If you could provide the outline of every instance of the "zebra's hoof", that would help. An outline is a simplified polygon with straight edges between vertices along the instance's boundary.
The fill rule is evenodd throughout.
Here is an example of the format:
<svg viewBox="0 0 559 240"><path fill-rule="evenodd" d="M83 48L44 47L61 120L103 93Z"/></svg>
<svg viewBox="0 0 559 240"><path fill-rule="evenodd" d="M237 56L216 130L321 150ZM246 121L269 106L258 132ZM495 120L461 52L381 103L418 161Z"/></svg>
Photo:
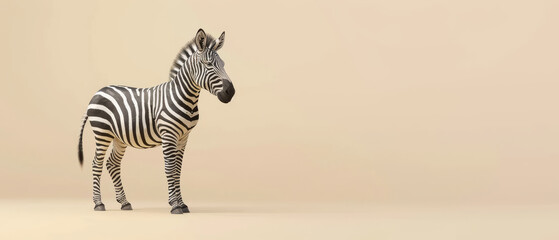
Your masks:
<svg viewBox="0 0 559 240"><path fill-rule="evenodd" d="M127 203L121 206L121 210L133 210L130 203Z"/></svg>
<svg viewBox="0 0 559 240"><path fill-rule="evenodd" d="M173 207L171 211L172 214L183 214L182 208L179 206L175 207Z"/></svg>
<svg viewBox="0 0 559 240"><path fill-rule="evenodd" d="M187 205L182 205L181 208L183 213L190 213L189 209Z"/></svg>
<svg viewBox="0 0 559 240"><path fill-rule="evenodd" d="M100 203L102 204L95 205L94 210L97 211L105 211L105 207L104 204Z"/></svg>

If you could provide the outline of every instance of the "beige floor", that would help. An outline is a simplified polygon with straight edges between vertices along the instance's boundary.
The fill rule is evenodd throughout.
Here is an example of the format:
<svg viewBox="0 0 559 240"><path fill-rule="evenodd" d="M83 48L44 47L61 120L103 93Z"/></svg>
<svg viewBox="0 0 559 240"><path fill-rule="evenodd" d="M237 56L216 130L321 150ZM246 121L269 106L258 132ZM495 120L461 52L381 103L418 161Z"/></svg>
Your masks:
<svg viewBox="0 0 559 240"><path fill-rule="evenodd" d="M66 200L0 200L0 239L113 239L117 238L134 239L508 239L559 239L559 206L540 205L536 206L430 206L317 204L226 204L190 203L193 213L185 215L171 215L167 206L157 202L134 202L135 211L120 211L115 203L106 202L107 212L94 212L90 203L86 201Z"/></svg>

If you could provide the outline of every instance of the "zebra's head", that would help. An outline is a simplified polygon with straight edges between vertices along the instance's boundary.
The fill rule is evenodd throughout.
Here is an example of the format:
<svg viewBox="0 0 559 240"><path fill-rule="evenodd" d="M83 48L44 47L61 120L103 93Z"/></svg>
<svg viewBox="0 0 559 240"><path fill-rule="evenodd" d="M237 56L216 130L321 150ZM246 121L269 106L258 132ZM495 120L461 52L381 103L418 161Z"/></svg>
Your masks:
<svg viewBox="0 0 559 240"><path fill-rule="evenodd" d="M205 89L214 95L216 95L221 102L226 103L230 102L235 93L234 87L224 68L224 63L217 52L223 45L224 43L225 32L222 33L218 39L213 40L213 38L209 36L201 29L199 29L194 40L197 48L193 62L193 74L196 84Z"/></svg>

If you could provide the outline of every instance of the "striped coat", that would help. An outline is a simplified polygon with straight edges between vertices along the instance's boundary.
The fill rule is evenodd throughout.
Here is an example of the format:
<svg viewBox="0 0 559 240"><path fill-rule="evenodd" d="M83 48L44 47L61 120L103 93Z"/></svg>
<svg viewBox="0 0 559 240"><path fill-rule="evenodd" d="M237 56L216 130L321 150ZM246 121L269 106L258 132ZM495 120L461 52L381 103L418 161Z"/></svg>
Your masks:
<svg viewBox="0 0 559 240"><path fill-rule="evenodd" d="M127 146L144 149L162 145L165 162L165 170L167 178L171 213L179 214L190 211L183 201L180 189L180 176L184 151L190 131L195 127L199 119L198 102L200 91L204 89L217 96L220 101L228 103L236 93L231 81L224 69L224 64L217 52L224 44L224 32L217 40L207 34L200 28L193 40L188 43L178 54L171 69L170 76L170 81L150 88L138 88L112 85L102 88L94 95L89 104L82 122L78 148L79 162L83 165L82 137L85 124L89 119L95 138L96 149L92 167L93 175L93 200L95 204L94 209L100 211L106 210L101 200L100 187L100 180L106 153L111 143L113 147L106 164L108 170L114 183L117 199L123 210L131 210L132 208L125 195L120 174L121 161Z"/></svg>

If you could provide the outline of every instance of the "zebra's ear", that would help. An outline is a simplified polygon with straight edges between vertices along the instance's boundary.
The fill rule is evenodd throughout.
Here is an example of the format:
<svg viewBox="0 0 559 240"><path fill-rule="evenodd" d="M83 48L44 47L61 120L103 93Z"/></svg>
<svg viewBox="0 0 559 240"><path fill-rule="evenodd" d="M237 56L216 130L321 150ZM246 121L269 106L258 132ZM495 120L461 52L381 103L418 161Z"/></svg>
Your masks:
<svg viewBox="0 0 559 240"><path fill-rule="evenodd" d="M222 48L223 44L224 44L225 32L222 32L222 33L218 39L214 41L216 42L215 43L213 49L215 51L220 50L218 49Z"/></svg>
<svg viewBox="0 0 559 240"><path fill-rule="evenodd" d="M195 43L199 51L204 51L206 47L206 34L203 29L199 29L196 35L195 39Z"/></svg>

